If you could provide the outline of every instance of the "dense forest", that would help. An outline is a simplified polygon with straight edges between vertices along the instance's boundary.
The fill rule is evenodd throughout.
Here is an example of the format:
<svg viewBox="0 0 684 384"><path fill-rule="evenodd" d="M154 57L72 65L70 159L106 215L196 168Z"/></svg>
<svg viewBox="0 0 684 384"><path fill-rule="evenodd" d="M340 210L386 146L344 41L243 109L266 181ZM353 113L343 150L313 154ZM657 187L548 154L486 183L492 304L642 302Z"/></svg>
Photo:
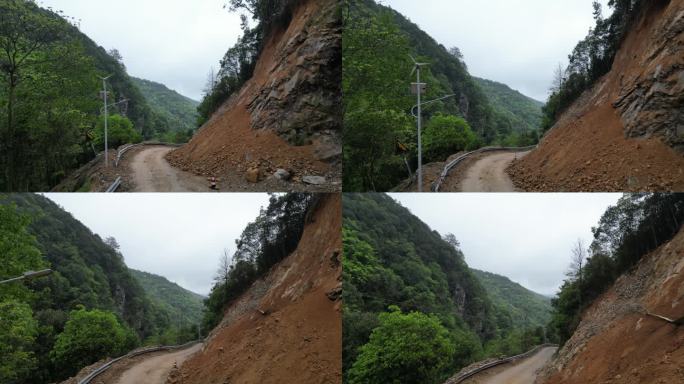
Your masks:
<svg viewBox="0 0 684 384"><path fill-rule="evenodd" d="M485 288L492 301L498 306L506 309L511 315L514 327L546 326L551 318L551 298L531 291L503 276L488 272L472 269L472 271Z"/></svg>
<svg viewBox="0 0 684 384"><path fill-rule="evenodd" d="M318 203L324 196L320 195L301 193L291 193L283 195L272 195L267 208L262 208L259 216L244 229L239 239L236 239L236 250L231 256L226 252L221 258L213 287L209 296L205 301L207 309L204 319L204 329L213 329L223 318L224 309L241 295L258 279L268 273L273 266L285 258L296 249L303 233L307 218L316 208Z"/></svg>
<svg viewBox="0 0 684 384"><path fill-rule="evenodd" d="M139 89L150 106L156 114L162 116L168 123L166 132L159 135L159 139L164 142L175 143L186 143L192 136L196 128L199 115L197 111L198 102L182 95L168 88L162 84L147 80L131 77L135 85Z"/></svg>
<svg viewBox="0 0 684 384"><path fill-rule="evenodd" d="M108 81L108 104L115 104L108 111L115 117L125 121L122 126L132 128L121 137L136 140L162 138L169 130L169 118L152 108L126 71L121 55L114 49L108 52L79 31L73 20L59 11L40 8L35 2L28 0L0 0L0 170L0 191L46 191L59 183L69 172L92 159L102 150L102 77L111 76Z"/></svg>
<svg viewBox="0 0 684 384"><path fill-rule="evenodd" d="M504 84L489 80L473 77L473 78L483 91L493 106L500 113L506 115L511 125L511 129L509 134L501 140L501 144L513 146L519 144L514 141L529 138L533 134L538 134L542 121L542 109L544 103L526 96ZM528 143L524 142L521 146Z"/></svg>
<svg viewBox="0 0 684 384"><path fill-rule="evenodd" d="M130 272L142 287L150 299L156 306L161 307L164 311L170 315L170 319L176 324L180 324L179 328L196 326L201 323L204 312L203 296L189 291L161 276L146 272L129 269Z"/></svg>
<svg viewBox="0 0 684 384"><path fill-rule="evenodd" d="M423 68L421 81L427 83L427 92L423 99L429 101L452 95L456 95L427 105L424 109L424 162L443 161L450 155L462 150L474 149L484 145L509 143L528 145L537 142L537 130L528 130L517 126L521 117L502 102L492 103L475 79L469 75L463 56L457 46L447 49L399 13L372 0L346 0L343 14L344 21L343 46L343 86L345 115L344 188L348 191L375 191L390 190L409 175L406 161L414 171L417 165L417 145L415 119L410 115L416 99L409 91L409 84L416 81L411 56L430 65Z"/></svg>
<svg viewBox="0 0 684 384"><path fill-rule="evenodd" d="M587 249L580 243L572 250L573 256L571 268L557 296L552 302L554 310L550 329L559 336L561 344L569 339L579 324L583 310L590 306L599 295L608 289L619 276L629 270L651 251L673 238L679 231L684 221L684 194L667 193L628 195L623 196L616 205L608 208L601 218L597 226L592 229L594 239Z"/></svg>
<svg viewBox="0 0 684 384"><path fill-rule="evenodd" d="M563 112L586 90L590 88L597 80L610 71L615 57L627 32L641 10L650 2L642 0L609 0L608 4L612 10L612 14L608 17L603 16L601 3L597 1L593 2L595 25L584 39L578 43L568 58L570 62L566 68L559 67L556 73L550 96L544 109L543 130L547 130L551 128Z"/></svg>
<svg viewBox="0 0 684 384"><path fill-rule="evenodd" d="M439 235L389 196L381 194L346 194L343 198L344 307L343 316L343 368L345 382L370 384L391 382L414 383L437 383L471 362L487 357L519 353L546 340L545 330L538 320L548 316L548 306L537 305L538 297L530 292L526 295L518 291L509 294L499 293L490 296L483 283L467 265L456 236L449 234ZM492 275L484 283L496 278L500 288L515 285ZM520 311L530 311L529 316L520 316Z"/></svg>
<svg viewBox="0 0 684 384"><path fill-rule="evenodd" d="M120 355L142 344L155 343L173 344L197 337L195 325L179 332L172 316L179 310L171 311L151 298L126 266L116 240L112 238L102 239L50 200L39 195L16 194L0 196L0 252L3 256L3 262L0 266L0 279L21 276L25 271L51 268L54 272L48 276L29 281L0 285L0 306L4 315L0 320L0 383L42 383L58 381L72 375L82 368L103 358Z"/></svg>

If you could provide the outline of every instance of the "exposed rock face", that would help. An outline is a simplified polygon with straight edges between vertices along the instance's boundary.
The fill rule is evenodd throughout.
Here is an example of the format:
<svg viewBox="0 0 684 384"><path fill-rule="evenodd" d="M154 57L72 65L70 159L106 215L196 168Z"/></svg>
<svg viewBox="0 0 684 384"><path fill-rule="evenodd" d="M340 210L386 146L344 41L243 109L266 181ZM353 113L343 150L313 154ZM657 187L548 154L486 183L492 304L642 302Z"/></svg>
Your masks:
<svg viewBox="0 0 684 384"><path fill-rule="evenodd" d="M341 19L338 7L334 0L319 0L321 4L319 13L309 19L299 33L278 46L273 54L278 59L274 60L268 72L269 81L248 104L253 129L272 129L293 145L300 145L313 143L322 148L320 158L327 160L341 155L341 146L340 137L342 117L341 74L342 65L341 52ZM334 153L330 154L330 148L334 149Z"/></svg>
<svg viewBox="0 0 684 384"><path fill-rule="evenodd" d="M684 382L684 328L646 314L653 313L673 319L684 317L684 230L680 232L675 238L644 257L632 271L620 277L610 289L596 300L584 313L577 329L552 362L544 371L536 383L553 384L616 383L667 383Z"/></svg>
<svg viewBox="0 0 684 384"><path fill-rule="evenodd" d="M286 169L292 176L287 181L287 190L326 191L340 191L342 174L341 157L342 104L341 99L341 19L340 2L335 0L291 0L282 2L290 15L287 25L274 26L264 41L264 46L255 65L253 75L240 90L232 95L199 130L189 143L167 155L166 159L175 167L206 177L212 176L229 181L224 187L240 191L254 189L254 184L245 181L245 172L256 166L261 167L266 174L271 175L279 169ZM332 182L322 186L302 184L302 177L307 175L321 176ZM282 190L282 180L270 184L271 178L262 178L257 187L269 190Z"/></svg>
<svg viewBox="0 0 684 384"><path fill-rule="evenodd" d="M643 69L642 73L620 78L621 90L613 105L618 109L628 138L659 136L668 144L674 147L680 152L684 152L684 9L671 14L661 20L650 40L651 49L638 63Z"/></svg>
<svg viewBox="0 0 684 384"><path fill-rule="evenodd" d="M644 192L684 190L684 0L652 0L644 2L643 9L629 28L616 56L610 71L573 103L560 117L555 125L545 136L538 148L522 159L514 162L508 171L516 187L527 191L584 192L601 191Z"/></svg>

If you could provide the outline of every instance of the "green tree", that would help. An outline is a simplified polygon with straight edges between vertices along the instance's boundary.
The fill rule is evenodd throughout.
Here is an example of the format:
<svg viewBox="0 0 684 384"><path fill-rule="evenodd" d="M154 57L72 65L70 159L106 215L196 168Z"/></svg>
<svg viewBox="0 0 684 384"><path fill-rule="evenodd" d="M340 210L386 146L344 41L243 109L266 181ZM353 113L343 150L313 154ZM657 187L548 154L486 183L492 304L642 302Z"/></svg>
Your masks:
<svg viewBox="0 0 684 384"><path fill-rule="evenodd" d="M55 365L68 374L72 374L82 368L106 357L118 356L133 347L137 342L136 337L130 329L119 322L112 312L97 310L87 310L83 307L71 312L63 332L57 336L56 342L50 355Z"/></svg>
<svg viewBox="0 0 684 384"><path fill-rule="evenodd" d="M134 129L133 124L128 118L120 115L112 115L108 117L108 144L111 148L115 148L125 144L133 143L134 144L142 141L142 135ZM104 116L99 121L96 128L95 141L96 145L99 147L104 145Z"/></svg>
<svg viewBox="0 0 684 384"><path fill-rule="evenodd" d="M462 118L455 116L438 114L430 119L425 129L423 138L425 149L425 157L426 161L444 161L451 155L458 152L472 148L477 139L467 122Z"/></svg>
<svg viewBox="0 0 684 384"><path fill-rule="evenodd" d="M16 130L17 124L16 108L18 87L24 79L31 76L33 71L44 64L48 60L56 60L43 53L59 46L66 38L66 30L62 24L40 12L36 12L37 6L32 2L21 0L5 0L0 5L0 46L2 53L0 57L0 69L4 86L7 91L7 101L3 140L4 144L2 150L5 156L5 180L7 184L7 189L12 190L16 187L15 163L19 161L16 148L19 144Z"/></svg>
<svg viewBox="0 0 684 384"><path fill-rule="evenodd" d="M392 306L389 313L382 313L379 317L379 326L373 330L369 343L361 347L359 356L349 372L349 380L351 384L397 383L408 384L423 384L436 383L442 376L444 370L452 361L455 351L455 346L447 331L436 316L415 312L405 314L400 311L398 307Z"/></svg>
<svg viewBox="0 0 684 384"><path fill-rule="evenodd" d="M13 204L2 204L4 199L0 196L0 254L2 258L0 265L0 280L19 276L30 270L37 270L46 266L46 262L42 259L41 252L37 249L36 239L26 230L30 222L30 217L19 213ZM12 299L27 300L30 294L22 283L0 285L0 300Z"/></svg>
<svg viewBox="0 0 684 384"><path fill-rule="evenodd" d="M33 317L30 305L13 300L0 302L0 382L9 384L22 383L36 366L37 362L33 349L39 327Z"/></svg>

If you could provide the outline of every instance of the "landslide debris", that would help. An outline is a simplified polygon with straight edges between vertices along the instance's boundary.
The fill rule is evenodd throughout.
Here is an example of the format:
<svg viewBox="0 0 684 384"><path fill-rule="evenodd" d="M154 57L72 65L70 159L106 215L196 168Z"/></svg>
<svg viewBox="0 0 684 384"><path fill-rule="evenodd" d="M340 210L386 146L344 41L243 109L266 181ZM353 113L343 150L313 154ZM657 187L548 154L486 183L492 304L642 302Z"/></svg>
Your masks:
<svg viewBox="0 0 684 384"><path fill-rule="evenodd" d="M540 144L539 149L511 166L509 171L516 186L528 191L675 191L684 190L684 79L684 0L658 0L649 2L627 35L615 59L612 69L566 111Z"/></svg>
<svg viewBox="0 0 684 384"><path fill-rule="evenodd" d="M285 29L275 30L268 39L257 63L252 78L218 110L187 145L169 154L167 158L173 165L203 176L236 179L232 175L240 175L244 183L257 183L274 178L274 174L282 169L292 175L291 183L301 185L305 176L320 176L326 179L327 191L341 190L341 104L341 20L338 1L332 0L306 0L296 2L291 21Z"/></svg>
<svg viewBox="0 0 684 384"><path fill-rule="evenodd" d="M187 361L174 373L167 383L201 384L250 383L309 383L313 384L342 383L341 362L342 358L341 331L341 197L337 195L324 195L319 207L311 217L297 248L292 254L271 269L266 277L257 281L235 302L225 312L223 320L209 335L202 350Z"/></svg>
<svg viewBox="0 0 684 384"><path fill-rule="evenodd" d="M654 313L673 319L684 317L684 229L671 240L646 256L628 273L620 277L610 289L596 300L584 313L577 329L555 358L543 371L536 384L573 384L596 383L626 384L649 383L684 383L684 328L646 314Z"/></svg>

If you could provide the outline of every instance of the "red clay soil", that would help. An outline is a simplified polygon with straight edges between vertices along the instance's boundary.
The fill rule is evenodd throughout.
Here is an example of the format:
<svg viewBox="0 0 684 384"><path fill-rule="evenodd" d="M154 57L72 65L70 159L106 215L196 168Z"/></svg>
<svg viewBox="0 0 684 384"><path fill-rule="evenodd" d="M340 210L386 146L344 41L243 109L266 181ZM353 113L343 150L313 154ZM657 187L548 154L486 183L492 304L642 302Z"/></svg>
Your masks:
<svg viewBox="0 0 684 384"><path fill-rule="evenodd" d="M324 195L320 207L313 217L313 222L307 225L297 250L272 270L265 279L268 289L263 295L248 291L242 298L261 297L255 310L249 310L232 319L230 313L235 308L228 308L223 324L213 331L203 350L182 365L181 369L169 378L169 383L198 384L245 384L292 383L313 384L342 383L341 362L341 301L333 292L341 293L341 267L339 258L341 246L341 197L337 195ZM257 291L261 285L257 283L249 291ZM241 300L237 305L246 305L246 300Z"/></svg>
<svg viewBox="0 0 684 384"><path fill-rule="evenodd" d="M517 187L529 191L684 191L684 156L673 149L656 137L638 139L626 138L624 126L617 111L612 105L618 98L623 87L623 80L645 76L654 70L650 66L683 59L665 55L660 62L650 63L648 68L641 63L648 62L646 57L653 54L653 41L658 39L659 23L666 18L672 18L684 10L684 0L672 0L666 7L652 7L630 31L613 65L612 70L565 112L559 121L543 140L539 148L523 159L514 163L508 170ZM678 38L667 44L681 44L684 39L684 34L680 34Z"/></svg>
<svg viewBox="0 0 684 384"><path fill-rule="evenodd" d="M620 278L612 288L595 302L584 314L579 329L583 336L576 332L568 343L573 344L578 338L585 339L571 347L566 346L561 350L553 368L547 368L547 377L536 382L546 384L584 384L588 383L633 384L665 384L684 383L684 328L647 315L646 311L674 319L684 317L684 231L681 231L672 241L646 256L629 276ZM605 321L615 312L624 312L611 320Z"/></svg>
<svg viewBox="0 0 684 384"><path fill-rule="evenodd" d="M168 155L167 160L175 166L205 177L221 177L227 173L237 173L243 175L249 168L258 167L264 173L263 177L273 174L279 168L286 169L294 174L295 182L304 176L311 175L325 176L335 172L333 165L315 159L315 145L293 146L269 129L252 130L251 117L247 107L267 83L288 75L284 70L274 71L282 59L280 52L291 40L299 35L310 18L320 10L321 1L308 0L296 8L292 21L286 30L273 33L260 56L252 77L239 92L228 100L200 130L188 144ZM292 59L292 66L298 64Z"/></svg>

